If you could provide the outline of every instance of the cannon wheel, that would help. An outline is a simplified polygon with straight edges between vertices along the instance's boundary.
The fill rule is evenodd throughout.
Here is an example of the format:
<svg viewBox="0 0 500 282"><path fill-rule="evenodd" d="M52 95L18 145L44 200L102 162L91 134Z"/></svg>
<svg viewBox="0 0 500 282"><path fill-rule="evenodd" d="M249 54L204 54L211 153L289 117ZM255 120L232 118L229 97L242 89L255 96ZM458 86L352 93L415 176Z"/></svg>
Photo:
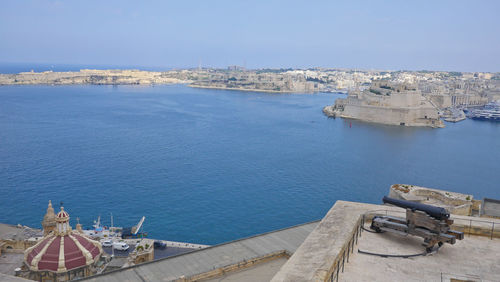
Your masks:
<svg viewBox="0 0 500 282"><path fill-rule="evenodd" d="M380 233L383 231L378 227L373 225L375 224L373 224L374 220L378 217L374 217L372 220L372 222L370 226L370 229L374 230L376 233Z"/></svg>

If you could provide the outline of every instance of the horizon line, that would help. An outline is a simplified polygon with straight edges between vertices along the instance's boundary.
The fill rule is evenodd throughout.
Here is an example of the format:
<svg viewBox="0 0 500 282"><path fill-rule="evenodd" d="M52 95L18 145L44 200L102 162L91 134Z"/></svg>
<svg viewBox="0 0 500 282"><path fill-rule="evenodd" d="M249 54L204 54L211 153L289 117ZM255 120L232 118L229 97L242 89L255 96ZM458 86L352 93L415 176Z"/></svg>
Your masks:
<svg viewBox="0 0 500 282"><path fill-rule="evenodd" d="M170 67L166 66L156 66L136 65L132 64L128 65L112 64L92 64L70 63L31 62L0 62L0 66L5 65L33 65L34 68L37 65L45 65L55 67L71 66L76 67L80 70L90 69L101 70L133 70L150 71L153 69L169 71L182 70L194 70L199 69L199 66ZM234 66L243 68L245 70L313 70L317 69L332 70L339 70L360 71L365 72L369 71L390 72L445 72L474 73L500 73L500 71L462 71L452 70L420 69L394 69L372 68L361 68L320 66L300 67L299 66L293 67L245 67L241 65L234 64L223 67L211 66L202 66L201 69L223 70L227 70L228 67ZM76 70L69 70L67 71L53 71L56 72L70 72ZM22 71L26 73L30 71ZM5 73L0 73L1 74L7 74Z"/></svg>

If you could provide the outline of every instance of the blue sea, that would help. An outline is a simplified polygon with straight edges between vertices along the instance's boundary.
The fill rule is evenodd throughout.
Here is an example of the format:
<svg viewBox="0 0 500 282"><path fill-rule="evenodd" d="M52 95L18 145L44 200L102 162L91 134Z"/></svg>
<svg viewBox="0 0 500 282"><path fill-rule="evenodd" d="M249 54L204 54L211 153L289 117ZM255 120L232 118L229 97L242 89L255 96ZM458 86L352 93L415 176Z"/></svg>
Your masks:
<svg viewBox="0 0 500 282"><path fill-rule="evenodd" d="M405 183L473 194L475 198L500 198L500 123L469 120L457 123L447 123L444 129L386 126L348 120L327 118L322 112L323 106L333 103L342 94L276 94L200 89L177 85L163 86L0 86L0 222L40 227L49 199L57 210L61 201L70 215L73 227L78 220L87 228L99 215L107 226L112 212L116 226L133 226L144 214L146 218L144 229L152 238L208 244L214 244L311 221L321 219L337 200L381 203L381 198L388 193L391 183Z"/></svg>

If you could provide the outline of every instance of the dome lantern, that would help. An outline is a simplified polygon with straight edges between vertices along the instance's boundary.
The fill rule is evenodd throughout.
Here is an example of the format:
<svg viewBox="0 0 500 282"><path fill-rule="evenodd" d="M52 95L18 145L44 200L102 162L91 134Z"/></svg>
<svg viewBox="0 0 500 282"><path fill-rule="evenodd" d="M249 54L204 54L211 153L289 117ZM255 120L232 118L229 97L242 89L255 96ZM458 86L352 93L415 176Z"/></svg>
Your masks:
<svg viewBox="0 0 500 282"><path fill-rule="evenodd" d="M58 236L63 236L67 234L72 230L69 224L69 219L70 219L69 215L65 210L64 212L64 207L61 206L61 208L60 212L56 215L55 219L56 223L56 232Z"/></svg>

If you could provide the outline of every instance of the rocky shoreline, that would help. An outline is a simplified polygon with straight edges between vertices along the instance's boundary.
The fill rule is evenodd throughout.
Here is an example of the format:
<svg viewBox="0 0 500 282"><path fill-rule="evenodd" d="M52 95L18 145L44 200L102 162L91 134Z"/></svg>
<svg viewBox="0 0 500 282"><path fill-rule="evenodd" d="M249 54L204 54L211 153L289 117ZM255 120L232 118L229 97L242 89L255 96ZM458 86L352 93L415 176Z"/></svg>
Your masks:
<svg viewBox="0 0 500 282"><path fill-rule="evenodd" d="M157 72L134 70L81 70L78 72L54 72L50 71L37 73L38 72L24 72L17 74L0 74L0 85L66 85L81 84L104 85L133 85L168 84L185 83L191 81L181 79L172 74L167 72Z"/></svg>

